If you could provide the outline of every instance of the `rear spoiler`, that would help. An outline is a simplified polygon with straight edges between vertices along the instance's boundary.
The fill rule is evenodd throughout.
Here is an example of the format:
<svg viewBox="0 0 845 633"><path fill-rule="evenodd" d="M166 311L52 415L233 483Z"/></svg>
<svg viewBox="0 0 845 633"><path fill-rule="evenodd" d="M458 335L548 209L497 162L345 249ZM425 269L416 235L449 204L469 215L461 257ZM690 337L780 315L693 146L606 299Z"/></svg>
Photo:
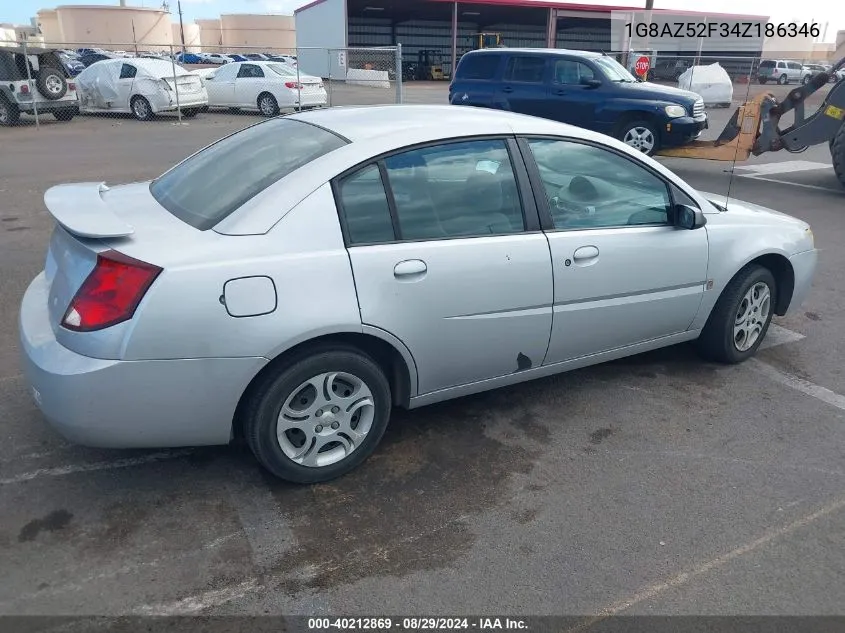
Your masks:
<svg viewBox="0 0 845 633"><path fill-rule="evenodd" d="M44 199L45 205L52 216L63 228L77 236L87 238L107 238L124 237L134 233L134 228L114 214L103 199L102 194L109 190L105 183L88 182L60 185L52 187L45 192Z"/></svg>

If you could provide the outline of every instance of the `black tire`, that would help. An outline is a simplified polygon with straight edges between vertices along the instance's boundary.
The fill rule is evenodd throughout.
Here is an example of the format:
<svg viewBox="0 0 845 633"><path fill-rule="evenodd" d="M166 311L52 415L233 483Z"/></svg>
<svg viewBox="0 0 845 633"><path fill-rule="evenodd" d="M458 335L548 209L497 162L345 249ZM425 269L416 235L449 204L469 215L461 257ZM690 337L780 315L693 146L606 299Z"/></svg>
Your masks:
<svg viewBox="0 0 845 633"><path fill-rule="evenodd" d="M63 72L59 69L49 66L42 66L37 73L36 82L36 86L39 93L47 100L54 101L64 97L68 89L68 84Z"/></svg>
<svg viewBox="0 0 845 633"><path fill-rule="evenodd" d="M771 271L759 265L750 264L738 272L723 291L712 311L704 328L696 343L699 353L707 359L728 364L734 364L742 362L754 355L764 339L771 322L777 300L777 283ZM751 347L741 351L737 346L734 335L734 325L747 292L760 282L767 285L770 293L768 313L762 323L762 329Z"/></svg>
<svg viewBox="0 0 845 633"><path fill-rule="evenodd" d="M182 110L182 116L185 118L192 118L196 117L200 110L199 108L188 108L190 109L186 109Z"/></svg>
<svg viewBox="0 0 845 633"><path fill-rule="evenodd" d="M280 111L277 101L273 95L268 92L262 92L257 99L257 106L260 113L264 116L270 117L277 116Z"/></svg>
<svg viewBox="0 0 845 633"><path fill-rule="evenodd" d="M810 82L811 78L810 76L804 76L801 81L802 85L806 85Z"/></svg>
<svg viewBox="0 0 845 633"><path fill-rule="evenodd" d="M786 74L782 74L778 79L778 84L781 85L787 85L788 83L788 78Z"/></svg>
<svg viewBox="0 0 845 633"><path fill-rule="evenodd" d="M134 95L130 101L130 107L135 118L141 121L148 121L154 119L154 113L147 99L139 95Z"/></svg>
<svg viewBox="0 0 845 633"><path fill-rule="evenodd" d="M834 170L836 175L839 180L841 185L845 188L845 122L839 130L830 143L830 148Z"/></svg>
<svg viewBox="0 0 845 633"><path fill-rule="evenodd" d="M768 80L766 79L768 78L760 77L759 79L759 83L762 85L766 84Z"/></svg>
<svg viewBox="0 0 845 633"><path fill-rule="evenodd" d="M19 122L20 116L20 112L17 105L10 102L0 94L0 126L10 127L15 125Z"/></svg>
<svg viewBox="0 0 845 633"><path fill-rule="evenodd" d="M53 112L53 116L59 121L66 122L72 120L77 113L75 109L69 108L67 109L57 110Z"/></svg>
<svg viewBox="0 0 845 633"><path fill-rule="evenodd" d="M244 435L253 453L264 468L277 477L295 483L308 484L331 480L350 472L372 454L382 437L389 421L392 400L388 381L378 364L368 356L352 348L340 347L326 347L313 350L308 354L293 359L276 373L268 375L251 393L244 409ZM355 376L369 387L374 402L373 417L369 430L359 445L337 462L323 466L307 466L297 463L283 451L277 436L277 425L282 407L300 386L311 378L328 372L341 372Z"/></svg>
<svg viewBox="0 0 845 633"><path fill-rule="evenodd" d="M652 122L645 120L635 120L626 122L621 125L617 134L617 138L622 141L649 156L652 156L660 147L660 136L657 128ZM644 145L637 146L625 140L628 133L637 129L644 130L648 130L651 134L653 141L650 149L646 150Z"/></svg>

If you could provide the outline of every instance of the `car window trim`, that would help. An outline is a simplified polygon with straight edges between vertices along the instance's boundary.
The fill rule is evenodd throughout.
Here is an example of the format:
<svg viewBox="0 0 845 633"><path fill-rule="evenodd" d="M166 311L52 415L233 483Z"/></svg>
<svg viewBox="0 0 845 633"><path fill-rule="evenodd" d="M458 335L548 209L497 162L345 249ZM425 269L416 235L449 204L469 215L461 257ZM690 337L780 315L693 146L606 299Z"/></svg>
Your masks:
<svg viewBox="0 0 845 633"><path fill-rule="evenodd" d="M458 137L421 142L388 151L360 162L337 175L329 181L335 200L335 206L339 219L345 247L350 248L370 246L465 239L491 238L530 234L542 232L541 220L530 181L529 174L515 136L508 134L495 134ZM402 229L398 219L398 214L386 170L379 169L393 222L395 213L394 240L389 242L351 243L342 204L340 185L344 179L371 165L386 161L390 157L411 151L448 144L452 144L485 140L504 140L513 170L524 223L523 230L511 233L451 236L413 239L398 239Z"/></svg>
<svg viewBox="0 0 845 633"><path fill-rule="evenodd" d="M588 146L607 151L620 157L645 170L656 178L666 186L671 210L675 205L673 188L678 188L695 204L695 208L700 209L696 201L673 182L649 166L635 161L629 156L611 147L585 139L581 139L573 137L542 134L518 134L516 140L527 169L539 215L541 225L543 232L561 232L608 229L648 227L662 227L675 228L673 216L668 223L654 223L631 225L627 224L597 227L583 227L561 228L556 227L551 213L539 170L530 147L527 141L534 139L570 142Z"/></svg>

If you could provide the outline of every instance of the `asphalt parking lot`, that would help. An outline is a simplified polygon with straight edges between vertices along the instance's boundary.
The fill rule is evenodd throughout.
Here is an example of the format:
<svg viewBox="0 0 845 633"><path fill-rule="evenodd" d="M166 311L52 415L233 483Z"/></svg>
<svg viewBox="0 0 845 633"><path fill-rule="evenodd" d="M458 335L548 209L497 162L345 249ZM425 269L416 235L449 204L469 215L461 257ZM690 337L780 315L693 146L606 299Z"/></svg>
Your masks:
<svg viewBox="0 0 845 633"><path fill-rule="evenodd" d="M835 180L826 146L756 158L728 173L729 164L669 159L664 162L698 188L774 207L811 222L822 254L813 290L801 310L776 322L756 360L729 368L703 362L685 345L410 412L397 411L377 454L352 474L328 484L300 488L268 479L242 447L126 452L88 449L64 443L42 420L19 373L17 307L28 282L41 270L52 222L41 201L46 187L69 181L131 182L151 178L207 143L260 119L248 114L209 113L178 126L170 116L146 124L129 118L80 117L62 125L49 118L38 131L32 123L0 131L0 505L0 614L442 614L586 615L597 614L758 614L829 615L845 613L845 372L845 275L845 192ZM444 102L443 84L408 84L408 102ZM731 111L713 110L709 134L718 134Z"/></svg>

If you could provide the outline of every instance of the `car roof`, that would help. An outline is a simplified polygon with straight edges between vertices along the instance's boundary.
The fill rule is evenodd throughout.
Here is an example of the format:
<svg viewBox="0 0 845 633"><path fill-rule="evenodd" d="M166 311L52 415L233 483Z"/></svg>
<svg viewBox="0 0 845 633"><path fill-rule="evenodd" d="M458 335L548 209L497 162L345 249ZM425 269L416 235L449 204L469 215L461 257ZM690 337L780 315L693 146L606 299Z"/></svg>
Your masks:
<svg viewBox="0 0 845 633"><path fill-rule="evenodd" d="M572 49L533 48L493 48L489 49L483 49L471 51L468 54L476 55L481 54L493 54L500 53L539 54L564 55L575 56L592 59L602 57L603 53Z"/></svg>
<svg viewBox="0 0 845 633"><path fill-rule="evenodd" d="M452 105L420 105L386 104L371 106L342 106L301 112L287 115L292 118L314 124L332 131L353 142L367 141L375 138L395 135L400 141L403 132L411 129L427 131L427 135L431 141L460 136L468 136L480 133L495 134L512 134L518 132L528 132L539 124L548 126L550 130L557 128L559 133L562 128L568 135L590 138L599 134L561 123L506 111L474 107L459 107ZM456 135L456 129L465 131Z"/></svg>

